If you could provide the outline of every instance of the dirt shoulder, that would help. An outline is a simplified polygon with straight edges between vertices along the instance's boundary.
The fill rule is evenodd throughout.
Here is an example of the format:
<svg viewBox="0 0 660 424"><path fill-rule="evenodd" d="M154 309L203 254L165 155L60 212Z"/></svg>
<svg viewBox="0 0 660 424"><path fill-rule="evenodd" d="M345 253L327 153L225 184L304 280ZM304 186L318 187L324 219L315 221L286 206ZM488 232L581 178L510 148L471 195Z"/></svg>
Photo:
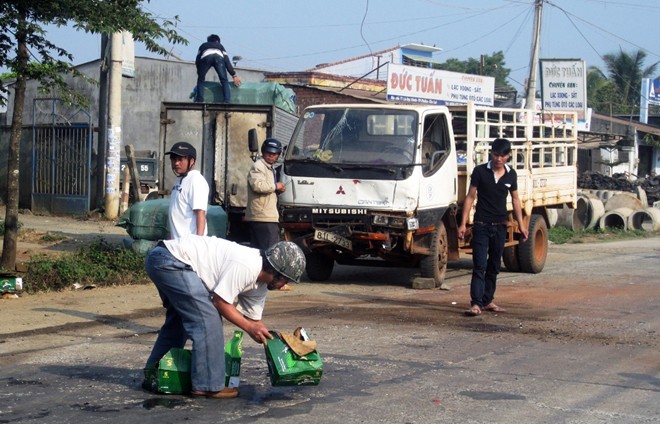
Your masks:
<svg viewBox="0 0 660 424"><path fill-rule="evenodd" d="M129 238L125 229L117 226L115 221L106 219L101 216L92 216L74 217L34 215L28 210L19 212L19 236L17 254L17 263L26 262L30 257L39 254L57 254L63 252L74 252L86 244L100 238L114 244L122 243L123 238ZM5 207L0 205L0 219L4 220L5 214Z"/></svg>

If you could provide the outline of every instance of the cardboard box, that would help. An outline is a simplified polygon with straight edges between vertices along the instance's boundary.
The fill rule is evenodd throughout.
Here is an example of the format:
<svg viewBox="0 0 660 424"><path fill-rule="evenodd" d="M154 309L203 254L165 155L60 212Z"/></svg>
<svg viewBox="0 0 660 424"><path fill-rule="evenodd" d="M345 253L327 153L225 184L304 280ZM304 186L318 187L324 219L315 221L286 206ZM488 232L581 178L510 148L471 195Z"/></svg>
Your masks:
<svg viewBox="0 0 660 424"><path fill-rule="evenodd" d="M147 390L154 392L172 394L185 394L191 392L191 378L190 374L192 353L189 349L172 348L160 361L157 368L144 368L145 381L143 387ZM242 351L242 331L235 331L233 336L225 346L225 364L226 368L225 373L226 377L225 382L225 387L239 387L240 383L240 371Z"/></svg>
<svg viewBox="0 0 660 424"><path fill-rule="evenodd" d="M323 371L323 364L320 354L316 351L309 354L304 357L299 356L289 348L287 344L282 340L278 333L270 331L274 338L268 341L265 349L271 383L274 386L318 385L321 379Z"/></svg>
<svg viewBox="0 0 660 424"><path fill-rule="evenodd" d="M23 285L22 278L15 276L11 274L7 274L3 273L4 274L0 274L0 294L9 293L14 293L19 292L23 290Z"/></svg>

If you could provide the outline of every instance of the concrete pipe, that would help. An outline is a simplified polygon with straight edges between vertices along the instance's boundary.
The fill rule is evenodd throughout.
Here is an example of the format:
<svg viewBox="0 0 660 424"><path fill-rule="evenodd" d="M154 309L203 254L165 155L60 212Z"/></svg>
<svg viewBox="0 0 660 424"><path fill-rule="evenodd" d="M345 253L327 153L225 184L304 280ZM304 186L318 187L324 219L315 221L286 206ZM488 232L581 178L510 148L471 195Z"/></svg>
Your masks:
<svg viewBox="0 0 660 424"><path fill-rule="evenodd" d="M576 207L573 218L574 223L573 224L574 230L594 229L598 224L605 211L603 203L597 196L579 196L576 203Z"/></svg>
<svg viewBox="0 0 660 424"><path fill-rule="evenodd" d="M634 212L633 209L629 208L622 207L611 211L606 212L600 219L599 225L601 229L610 228L616 228L620 229L627 230L627 222L630 215Z"/></svg>
<svg viewBox="0 0 660 424"><path fill-rule="evenodd" d="M557 225L559 210L554 208L545 208L548 220L548 228L552 228L556 226Z"/></svg>
<svg viewBox="0 0 660 424"><path fill-rule="evenodd" d="M576 219L574 219L575 212L576 210L565 206L561 209L557 209L557 217L556 226L566 228L572 231L576 231L575 224Z"/></svg>
<svg viewBox="0 0 660 424"><path fill-rule="evenodd" d="M629 208L634 210L643 209L648 204L643 204L639 198L632 193L624 192L622 193L618 193L610 197L605 203L605 211L610 211L621 208Z"/></svg>
<svg viewBox="0 0 660 424"><path fill-rule="evenodd" d="M627 223L629 230L641 230L649 232L660 232L660 209L651 207L635 211L629 216Z"/></svg>

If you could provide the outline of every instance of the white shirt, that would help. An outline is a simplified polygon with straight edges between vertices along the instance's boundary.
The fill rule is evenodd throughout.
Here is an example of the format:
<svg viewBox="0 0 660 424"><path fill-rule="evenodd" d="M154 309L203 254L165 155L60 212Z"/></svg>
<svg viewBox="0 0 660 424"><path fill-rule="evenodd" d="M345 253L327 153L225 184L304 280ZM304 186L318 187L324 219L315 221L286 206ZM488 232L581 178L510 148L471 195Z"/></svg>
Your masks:
<svg viewBox="0 0 660 424"><path fill-rule="evenodd" d="M168 219L171 238L179 238L188 234L196 234L196 222L194 210L207 210L208 200L210 190L207 182L198 170L192 170L184 177L178 177L171 193ZM204 233L206 236L208 225L205 225Z"/></svg>
<svg viewBox="0 0 660 424"><path fill-rule="evenodd" d="M207 237L190 234L178 239L164 241L167 248L177 259L191 266L207 287L209 291L215 293L228 303L235 305L240 312L247 317L254 320L261 320L268 289L266 284L256 282L262 267L262 260L259 250L216 237Z"/></svg>

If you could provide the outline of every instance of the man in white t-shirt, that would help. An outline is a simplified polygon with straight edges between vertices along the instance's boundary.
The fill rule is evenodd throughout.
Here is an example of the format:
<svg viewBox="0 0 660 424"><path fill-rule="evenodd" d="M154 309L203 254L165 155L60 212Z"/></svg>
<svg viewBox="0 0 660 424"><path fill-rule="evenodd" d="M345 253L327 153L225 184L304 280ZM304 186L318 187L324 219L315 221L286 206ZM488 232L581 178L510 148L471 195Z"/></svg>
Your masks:
<svg viewBox="0 0 660 424"><path fill-rule="evenodd" d="M264 344L273 337L261 320L268 290L277 290L289 281L299 281L305 267L305 257L301 249L295 243L286 241L279 242L264 251L241 245L221 238L188 235L181 238L159 242L148 254L146 260L146 271L156 286L166 311L166 316L144 370L152 369L171 348L183 348L188 338L192 340L192 354L191 371L192 395L214 398L230 398L238 396L238 389L225 387L225 373L223 317L244 331L256 342Z"/></svg>
<svg viewBox="0 0 660 424"><path fill-rule="evenodd" d="M210 191L208 183L199 171L193 169L196 159L196 149L187 142L176 142L165 155L170 155L171 167L177 178L170 196L169 219L170 238L179 238L188 234L207 235L207 227L206 214Z"/></svg>

